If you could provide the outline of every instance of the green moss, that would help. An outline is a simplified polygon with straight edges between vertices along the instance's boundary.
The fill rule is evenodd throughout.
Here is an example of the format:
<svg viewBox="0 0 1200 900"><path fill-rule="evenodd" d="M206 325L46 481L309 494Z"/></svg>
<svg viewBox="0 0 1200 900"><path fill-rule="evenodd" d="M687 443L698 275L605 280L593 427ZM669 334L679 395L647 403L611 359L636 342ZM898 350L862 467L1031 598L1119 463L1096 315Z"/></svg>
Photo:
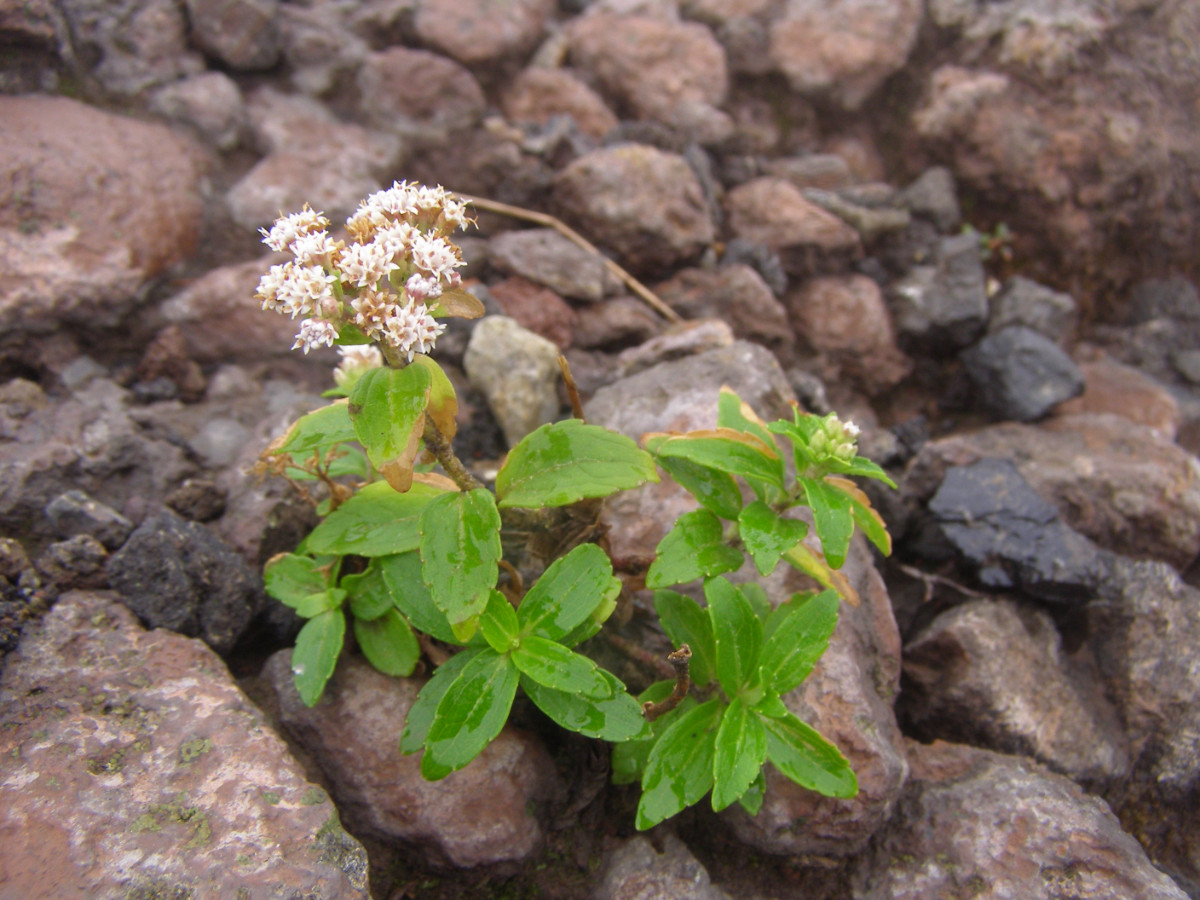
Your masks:
<svg viewBox="0 0 1200 900"><path fill-rule="evenodd" d="M246 854L239 854L235 860L236 864L240 866L249 866L253 864L252 858Z"/></svg>
<svg viewBox="0 0 1200 900"><path fill-rule="evenodd" d="M300 799L300 803L305 806L317 805L325 802L328 798L325 792L321 789L315 786L309 788Z"/></svg>
<svg viewBox="0 0 1200 900"><path fill-rule="evenodd" d="M142 881L130 886L125 895L125 900L195 900L196 896L195 891L190 886L178 884L172 884L162 879L152 881Z"/></svg>
<svg viewBox="0 0 1200 900"><path fill-rule="evenodd" d="M366 852L358 842L344 831L335 810L317 832L314 837L314 848L320 861L326 864L335 866L342 871L353 886L360 889L366 887L369 868L369 862Z"/></svg>
<svg viewBox="0 0 1200 900"><path fill-rule="evenodd" d="M183 845L184 849L195 849L205 845L211 840L211 826L205 813L196 806L185 806L186 795L180 794L175 800L169 803L153 805L130 825L130 831L134 833L149 832L159 832L168 827L181 825L190 830L190 835Z"/></svg>
<svg viewBox="0 0 1200 900"><path fill-rule="evenodd" d="M180 764L186 766L190 765L213 749L214 745L210 738L195 738L184 743L180 746L178 754Z"/></svg>
<svg viewBox="0 0 1200 900"><path fill-rule="evenodd" d="M87 760L85 766L87 771L94 776L113 775L120 773L124 769L125 762L126 748L121 748L113 752L105 755L92 757Z"/></svg>
<svg viewBox="0 0 1200 900"><path fill-rule="evenodd" d="M281 802L281 797L279 793L275 791L263 791L262 796L263 800L269 805L277 805Z"/></svg>

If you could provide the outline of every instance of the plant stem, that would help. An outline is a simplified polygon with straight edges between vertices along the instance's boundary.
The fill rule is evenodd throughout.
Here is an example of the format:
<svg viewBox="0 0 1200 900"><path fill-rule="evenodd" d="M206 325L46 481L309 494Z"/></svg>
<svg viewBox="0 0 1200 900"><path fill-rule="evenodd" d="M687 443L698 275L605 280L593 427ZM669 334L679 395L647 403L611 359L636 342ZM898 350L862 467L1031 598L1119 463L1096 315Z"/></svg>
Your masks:
<svg viewBox="0 0 1200 900"><path fill-rule="evenodd" d="M690 660L691 654L690 647L686 643L667 655L667 660L675 671L676 683L670 695L662 701L644 703L642 708L644 717L648 721L653 721L676 707L687 695L690 688Z"/></svg>
<svg viewBox="0 0 1200 900"><path fill-rule="evenodd" d="M486 488L466 467L453 451L450 440L443 435L430 418L427 417L423 434L426 446L433 454L446 473L462 491Z"/></svg>

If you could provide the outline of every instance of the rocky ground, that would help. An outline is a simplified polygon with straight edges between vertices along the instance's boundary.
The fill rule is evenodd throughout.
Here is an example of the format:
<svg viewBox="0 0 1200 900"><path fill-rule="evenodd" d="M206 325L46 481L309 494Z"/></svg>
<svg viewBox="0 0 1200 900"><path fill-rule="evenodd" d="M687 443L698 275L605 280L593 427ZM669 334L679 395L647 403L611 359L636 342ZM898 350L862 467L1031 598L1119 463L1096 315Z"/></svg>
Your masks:
<svg viewBox="0 0 1200 900"><path fill-rule="evenodd" d="M0 1L0 680L0 897L303 897L808 898L1200 898L1200 257L1200 6L1188 0L594 0L56 0ZM633 832L634 791L609 786L607 749L553 729L529 706L471 767L433 784L395 747L419 681L386 678L349 653L317 708L304 708L292 687L287 652L298 622L262 594L261 563L301 539L314 515L287 487L247 473L260 451L293 417L320 404L336 355L290 353L294 322L260 311L251 294L269 264L255 229L307 202L336 220L392 179L415 179L562 219L653 293L550 226L485 208L464 244L467 282L491 314L445 334L437 350L462 396L459 452L485 474L511 443L541 422L567 414L553 359L564 352L584 393L588 420L628 433L712 426L723 383L771 418L795 402L859 422L865 451L895 475L899 491L871 490L897 541L887 561L856 544L845 569L863 604L845 609L827 655L787 704L844 749L863 788L853 801L823 799L771 774L761 813L690 811L643 836ZM688 498L661 484L614 498L602 514L619 571L636 574ZM666 648L639 596L622 636L652 653ZM636 689L647 675L616 656L604 661ZM800 583L781 572L768 587L780 599Z"/></svg>

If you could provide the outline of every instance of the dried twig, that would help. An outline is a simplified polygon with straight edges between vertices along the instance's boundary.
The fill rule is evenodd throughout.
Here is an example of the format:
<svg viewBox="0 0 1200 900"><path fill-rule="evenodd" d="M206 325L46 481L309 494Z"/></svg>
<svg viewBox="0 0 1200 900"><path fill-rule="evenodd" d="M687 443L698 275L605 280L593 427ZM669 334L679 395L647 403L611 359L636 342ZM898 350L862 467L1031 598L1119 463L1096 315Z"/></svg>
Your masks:
<svg viewBox="0 0 1200 900"><path fill-rule="evenodd" d="M670 695L657 703L649 701L643 704L642 710L646 721L653 721L676 707L687 695L690 688L690 664L691 650L686 642L666 656L675 673L676 683Z"/></svg>
<svg viewBox="0 0 1200 900"><path fill-rule="evenodd" d="M988 598L988 594L974 590L945 577L932 573L925 572L909 565L898 564L899 570L915 580L922 582L925 588L923 602L929 602L932 598L935 587L939 585L950 588L966 596L974 598Z"/></svg>
<svg viewBox="0 0 1200 900"><path fill-rule="evenodd" d="M569 363L564 355L559 354L557 360L565 385L574 418L584 421L584 417L581 399L577 386L570 369Z"/></svg>

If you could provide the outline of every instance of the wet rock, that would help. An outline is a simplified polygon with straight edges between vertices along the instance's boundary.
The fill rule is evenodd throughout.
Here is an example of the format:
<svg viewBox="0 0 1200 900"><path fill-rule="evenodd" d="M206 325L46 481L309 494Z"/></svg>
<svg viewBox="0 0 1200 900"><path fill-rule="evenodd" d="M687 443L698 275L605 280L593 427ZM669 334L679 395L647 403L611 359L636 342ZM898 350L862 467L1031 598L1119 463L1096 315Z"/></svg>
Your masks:
<svg viewBox="0 0 1200 900"><path fill-rule="evenodd" d="M915 42L923 14L922 4L913 0L892 4L879 4L866 0L838 0L828 3L811 0L790 0L783 8L783 15L771 24L769 57L775 68L786 76L793 89L809 97L832 103L848 111L857 110L884 81L903 66Z"/></svg>
<svg viewBox="0 0 1200 900"><path fill-rule="evenodd" d="M199 137L221 150L231 150L238 145L246 124L246 113L244 99L238 86L230 77L220 72L209 71L166 85L155 93L150 102L151 109L158 114L191 127Z"/></svg>
<svg viewBox="0 0 1200 900"><path fill-rule="evenodd" d="M468 66L492 63L503 58L522 54L532 49L542 37L549 17L556 7L552 0L513 0L481 6L471 0L421 0L416 6L414 28L422 43L441 51L458 62Z"/></svg>
<svg viewBox="0 0 1200 900"><path fill-rule="evenodd" d="M1065 416L1090 413L1117 415L1137 424L1153 429L1168 440L1174 440L1182 421L1179 404L1166 388L1139 370L1122 364L1101 353L1092 358L1079 361L1079 368L1086 385L1081 395L1059 405L1056 412Z"/></svg>
<svg viewBox="0 0 1200 900"><path fill-rule="evenodd" d="M981 895L1049 900L1071 896L1146 898L1150 900L1183 900L1187 896L1150 863L1141 847L1122 827L1105 802L1030 761L963 746L938 742L930 746L908 744L912 770L892 822L881 833L852 876L853 900L873 900Z"/></svg>
<svg viewBox="0 0 1200 900"><path fill-rule="evenodd" d="M437 782L429 782L420 775L420 755L403 756L398 749L406 715L425 680L417 678L401 679L386 677L355 656L343 656L318 705L310 709L302 703L293 683L290 649L272 655L263 673L278 699L282 723L318 764L332 783L338 804L350 827L389 841L403 841L428 851L436 862L464 868L527 858L538 847L542 832L530 805L550 798L557 789L552 761L533 737L508 726L473 762Z"/></svg>
<svg viewBox="0 0 1200 900"><path fill-rule="evenodd" d="M452 60L430 51L396 46L369 55L357 76L362 116L379 128L399 134L404 137L426 142L443 142L451 132L468 128L476 123L484 110L485 98L478 83L468 70Z"/></svg>
<svg viewBox="0 0 1200 900"><path fill-rule="evenodd" d="M186 0L191 41L209 56L214 57L235 71L259 71L272 68L280 58L280 38L278 32L278 0Z"/></svg>
<svg viewBox="0 0 1200 900"><path fill-rule="evenodd" d="M836 270L860 255L861 247L857 233L840 219L808 200L789 181L765 176L735 187L726 196L724 204L731 233L738 238L765 246L779 253L784 267L789 274L803 276Z"/></svg>
<svg viewBox="0 0 1200 900"><path fill-rule="evenodd" d="M630 109L636 118L659 122L687 132L692 139L703 143L723 139L733 129L729 117L719 109L729 87L724 49L706 26L694 22L670 21L638 15L599 12L577 19L568 26L570 63L592 77L616 104Z"/></svg>
<svg viewBox="0 0 1200 900"><path fill-rule="evenodd" d="M669 280L656 286L655 292L673 309L687 319L719 318L727 322L738 338L761 344L779 354L788 355L795 344L786 309L755 269L742 263L721 264L717 269L695 268L682 270Z"/></svg>
<svg viewBox="0 0 1200 900"><path fill-rule="evenodd" d="M961 211L958 203L956 182L953 173L943 166L935 166L925 171L899 194L897 199L913 214L929 220L943 233L948 233L958 228L961 222Z"/></svg>
<svg viewBox="0 0 1200 900"><path fill-rule="evenodd" d="M366 852L340 828L336 811L324 791L308 782L280 739L232 681L220 660L204 644L162 631L144 632L124 606L104 594L72 593L64 596L9 658L0 685L0 747L7 773L0 789L0 867L5 873L5 891L14 896L96 897L236 895L259 897L301 894L333 898L368 898Z"/></svg>
<svg viewBox="0 0 1200 900"><path fill-rule="evenodd" d="M599 885L593 894L594 900L729 900L725 892L711 884L707 871L675 834L666 833L662 851L657 850L648 838L641 836L631 838L608 856Z"/></svg>
<svg viewBox="0 0 1200 900"><path fill-rule="evenodd" d="M591 303L617 292L621 284L605 265L603 258L580 247L553 229L539 228L505 232L489 241L490 263L508 274L518 275L545 286L565 298Z"/></svg>
<svg viewBox="0 0 1200 900"><path fill-rule="evenodd" d="M86 589L101 589L108 586L105 568L109 556L103 544L90 535L80 534L65 540L50 544L38 558L35 564L44 581L54 591Z"/></svg>
<svg viewBox="0 0 1200 900"><path fill-rule="evenodd" d="M45 514L57 536L65 538L83 534L95 538L108 550L116 550L134 529L133 523L107 505L98 502L82 491L73 490L56 497L45 509Z"/></svg>
<svg viewBox="0 0 1200 900"><path fill-rule="evenodd" d="M617 297L602 303L584 307L578 311L573 333L575 343L583 348L614 350L642 343L656 335L662 329L662 322L641 300L633 297Z"/></svg>
<svg viewBox="0 0 1200 900"><path fill-rule="evenodd" d="M785 299L800 340L815 352L815 358L807 358L805 364L825 381L847 381L871 397L897 385L912 369L912 363L899 348L888 308L876 282L862 274L814 278L803 282L798 290L789 293Z"/></svg>
<svg viewBox="0 0 1200 900"><path fill-rule="evenodd" d="M105 113L64 97L0 97L0 117L6 124L0 136L0 238L0 331L9 343L20 343L31 334L50 332L66 322L91 329L114 324L133 307L142 285L191 253L201 221L200 156L196 147L160 125Z"/></svg>
<svg viewBox="0 0 1200 900"><path fill-rule="evenodd" d="M569 116L583 134L598 141L618 125L618 120L599 95L567 69L530 66L520 73L502 97L502 107L507 117L515 123L544 125L557 116Z"/></svg>
<svg viewBox="0 0 1200 900"><path fill-rule="evenodd" d="M1083 375L1070 357L1048 338L1024 326L1012 326L987 336L960 354L964 369L982 406L997 419L1029 422L1041 418L1057 405L1082 393L1084 389Z"/></svg>
<svg viewBox="0 0 1200 900"><path fill-rule="evenodd" d="M1014 276L990 300L990 311L987 329L989 333L997 333L1010 326L1024 326L1061 345L1073 338L1078 318L1077 302L1068 294L1057 291L1021 276Z"/></svg>
<svg viewBox="0 0 1200 900"><path fill-rule="evenodd" d="M510 447L539 426L555 419L559 410L558 381L561 376L557 362L558 350L553 343L527 330L511 318L504 316L489 316L481 319L472 332L464 358L464 367L473 387L484 395Z"/></svg>
<svg viewBox="0 0 1200 900"><path fill-rule="evenodd" d="M1030 487L1010 460L985 457L972 464L950 468L936 494L930 499L928 508L937 529L982 585L993 590L1018 590L1034 598L1056 603L1080 603L1091 597L1110 570L1110 556L1062 522L1056 510Z"/></svg>
<svg viewBox="0 0 1200 900"><path fill-rule="evenodd" d="M623 264L638 271L658 273L693 259L717 236L700 181L683 157L645 145L631 144L598 149L572 162L555 177L552 197L566 219L592 241L615 252Z"/></svg>
<svg viewBox="0 0 1200 900"><path fill-rule="evenodd" d="M229 653L261 604L261 579L234 550L201 525L183 519L171 511L164 511L143 521L118 552L110 558L106 569L110 585L120 594L123 601L148 625L199 637L219 653Z"/></svg>
<svg viewBox="0 0 1200 900"><path fill-rule="evenodd" d="M734 334L722 319L699 319L670 325L663 333L640 344L622 351L615 360L616 371L613 380L627 376L659 364L731 345L734 341Z"/></svg>
<svg viewBox="0 0 1200 900"><path fill-rule="evenodd" d="M980 258L978 240L973 233L942 238L935 244L933 262L913 267L908 274L892 285L887 296L897 328L905 342L926 352L945 355L968 345L983 332L988 316L988 305L984 272Z"/></svg>
<svg viewBox="0 0 1200 900"><path fill-rule="evenodd" d="M491 294L503 313L534 333L549 340L562 351L572 344L576 312L554 291L537 285L523 277L515 276L490 286Z"/></svg>
<svg viewBox="0 0 1200 900"><path fill-rule="evenodd" d="M1046 613L1003 599L970 600L941 614L904 648L903 669L905 680L899 710L911 733L923 740L941 739L1034 758L1057 772L1093 785L1104 785L1128 774L1129 760L1122 729L1113 710L1095 684L1082 683L1073 671L1053 622Z"/></svg>

